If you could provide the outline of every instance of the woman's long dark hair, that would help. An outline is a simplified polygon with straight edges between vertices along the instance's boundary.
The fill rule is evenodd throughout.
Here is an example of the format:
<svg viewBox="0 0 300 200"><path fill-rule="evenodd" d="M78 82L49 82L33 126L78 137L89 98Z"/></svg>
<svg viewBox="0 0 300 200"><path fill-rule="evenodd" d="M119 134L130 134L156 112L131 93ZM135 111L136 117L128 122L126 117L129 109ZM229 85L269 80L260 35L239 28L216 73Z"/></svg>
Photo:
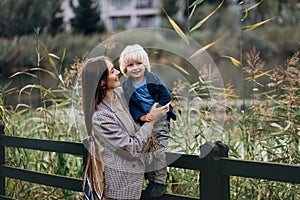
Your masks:
<svg viewBox="0 0 300 200"><path fill-rule="evenodd" d="M107 83L108 69L106 68L105 72L104 72L99 80L95 94L95 109L96 107L104 98L106 94L107 88Z"/></svg>
<svg viewBox="0 0 300 200"><path fill-rule="evenodd" d="M83 109L86 128L88 135L92 135L92 117L96 109L96 105L100 103L106 95L107 87L106 87L108 71L107 66L107 61L111 61L108 57L100 56L99 57L91 58L87 60L84 64L81 74L82 98L82 103Z"/></svg>

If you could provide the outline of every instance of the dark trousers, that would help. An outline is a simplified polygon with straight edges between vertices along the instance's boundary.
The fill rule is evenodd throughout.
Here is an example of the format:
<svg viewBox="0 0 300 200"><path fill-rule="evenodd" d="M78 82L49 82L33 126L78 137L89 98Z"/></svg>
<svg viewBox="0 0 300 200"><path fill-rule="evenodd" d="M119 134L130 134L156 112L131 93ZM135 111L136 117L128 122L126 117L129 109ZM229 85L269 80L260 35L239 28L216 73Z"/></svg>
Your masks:
<svg viewBox="0 0 300 200"><path fill-rule="evenodd" d="M158 121L154 126L153 130L153 134L156 138L159 144L158 149L158 150L154 152L153 159L151 163L146 163L145 166L145 170L146 170L145 174L145 178L156 183L165 184L167 176L167 168L166 170L167 165L165 151L168 144L168 140L170 136L170 122L169 120L166 120L162 121Z"/></svg>

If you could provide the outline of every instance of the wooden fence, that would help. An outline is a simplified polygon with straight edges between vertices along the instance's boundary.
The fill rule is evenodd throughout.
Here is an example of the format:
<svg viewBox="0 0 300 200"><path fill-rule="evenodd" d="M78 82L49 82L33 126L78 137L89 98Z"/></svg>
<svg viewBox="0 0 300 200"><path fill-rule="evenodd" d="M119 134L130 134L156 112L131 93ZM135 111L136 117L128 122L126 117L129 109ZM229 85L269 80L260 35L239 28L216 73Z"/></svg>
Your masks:
<svg viewBox="0 0 300 200"><path fill-rule="evenodd" d="M245 177L300 184L300 166L265 162L249 161L233 159L228 158L228 147L224 144L220 142L208 142L201 146L200 156L171 153L167 153L167 160L171 163L169 167L181 168L200 171L200 189L198 198L170 194L166 194L159 200L193 200L197 199L206 200L226 200L230 199L230 176ZM69 190L81 192L82 188L82 179L75 178L43 173L21 169L5 165L5 148L10 147L30 149L52 152L69 154L77 156L82 156L83 144L79 143L55 141L43 140L17 137L5 135L3 126L0 126L0 199L12 199L5 196L5 179L8 178L16 179L39 184L46 185Z"/></svg>

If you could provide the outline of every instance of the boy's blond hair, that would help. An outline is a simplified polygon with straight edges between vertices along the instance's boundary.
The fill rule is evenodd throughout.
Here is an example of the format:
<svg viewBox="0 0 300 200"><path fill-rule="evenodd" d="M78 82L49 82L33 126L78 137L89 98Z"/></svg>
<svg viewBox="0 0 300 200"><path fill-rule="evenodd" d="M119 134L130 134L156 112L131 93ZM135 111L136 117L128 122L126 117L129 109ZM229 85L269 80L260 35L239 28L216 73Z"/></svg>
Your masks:
<svg viewBox="0 0 300 200"><path fill-rule="evenodd" d="M130 62L137 61L141 61L145 66L146 70L150 71L150 65L149 58L147 52L143 49L141 45L137 44L133 44L135 45L127 45L122 52L119 59L120 69L123 75L127 77L126 72L127 74L127 69L126 71L127 66Z"/></svg>

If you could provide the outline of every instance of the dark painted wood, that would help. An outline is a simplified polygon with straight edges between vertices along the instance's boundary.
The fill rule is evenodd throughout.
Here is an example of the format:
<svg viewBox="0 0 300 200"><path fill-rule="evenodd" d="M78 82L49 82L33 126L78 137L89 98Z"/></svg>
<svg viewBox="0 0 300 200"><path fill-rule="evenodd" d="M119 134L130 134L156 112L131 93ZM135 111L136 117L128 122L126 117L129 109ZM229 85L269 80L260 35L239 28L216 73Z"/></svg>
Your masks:
<svg viewBox="0 0 300 200"><path fill-rule="evenodd" d="M4 134L4 126L2 125L0 125L0 166L5 164L5 149L3 144L2 146L1 136L5 135ZM0 195L5 196L5 176L2 176L0 175ZM0 169L0 173L1 173L1 167Z"/></svg>
<svg viewBox="0 0 300 200"><path fill-rule="evenodd" d="M45 151L61 153L65 153L75 155L81 156L82 154L83 148L82 143L69 142L59 141L49 140L45 140L29 138L10 136L0 135L0 146L3 145L7 147L13 147L31 149Z"/></svg>
<svg viewBox="0 0 300 200"><path fill-rule="evenodd" d="M82 179L80 179L50 174L41 173L33 171L26 170L8 166L0 166L1 170L0 172L0 176L3 176L11 178L29 182L60 188L81 192L82 190Z"/></svg>
<svg viewBox="0 0 300 200"><path fill-rule="evenodd" d="M201 152L200 156L196 155L187 155L175 153L166 153L168 166L171 167L188 169L200 171L200 193L199 198L188 197L179 195L166 194L159 200L193 200L197 199L206 200L225 200L230 199L230 189L229 176L236 176L263 179L300 184L300 166L267 162L251 161L232 159L228 159L228 147L224 144L220 142L208 142L200 147ZM60 176L51 174L47 174L16 168L15 167L5 166L5 147L25 148L51 152L64 153L80 156L82 156L83 143L66 142L47 140L43 140L10 136L5 136L3 126L0 124L0 199L11 199L5 196L5 177L17 179L40 184L81 192L82 179ZM143 195L143 200L148 200Z"/></svg>
<svg viewBox="0 0 300 200"><path fill-rule="evenodd" d="M276 163L268 162L250 161L225 158L220 159L222 166L222 170L223 174L226 174L232 176L246 177L251 178L271 180L272 181L287 182L296 184L300 184L300 165L293 165Z"/></svg>

